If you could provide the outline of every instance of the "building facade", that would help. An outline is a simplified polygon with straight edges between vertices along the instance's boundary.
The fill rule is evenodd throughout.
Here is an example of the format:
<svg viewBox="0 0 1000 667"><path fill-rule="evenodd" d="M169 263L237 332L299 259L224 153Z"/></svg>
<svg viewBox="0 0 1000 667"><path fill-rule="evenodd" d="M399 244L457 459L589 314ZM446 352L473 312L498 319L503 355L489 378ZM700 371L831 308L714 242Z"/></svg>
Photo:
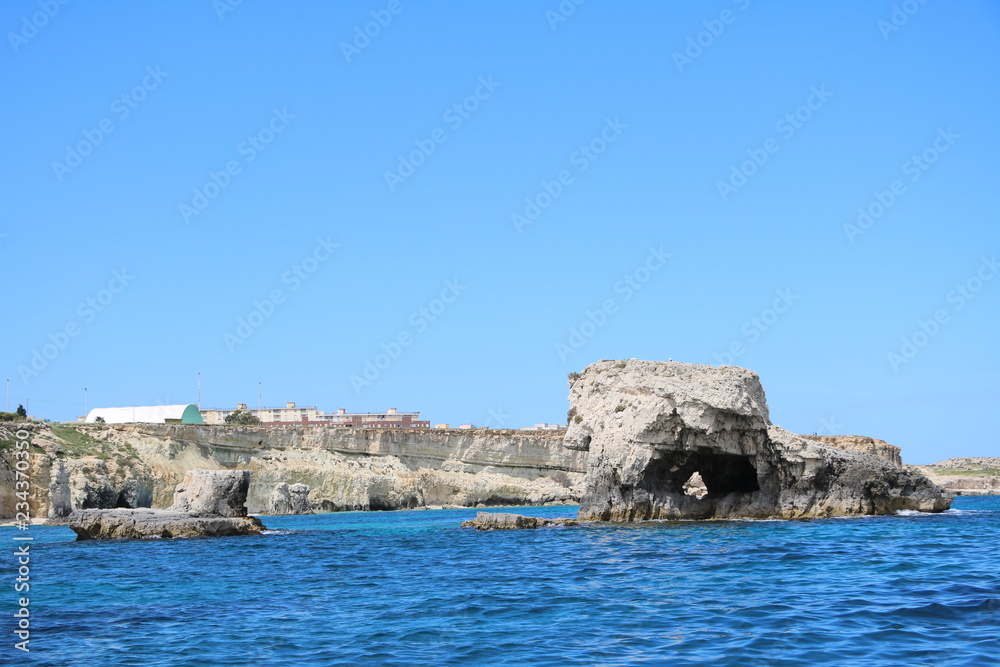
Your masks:
<svg viewBox="0 0 1000 667"><path fill-rule="evenodd" d="M364 428L429 428L430 421L419 420L419 412L410 412L400 413L394 408L389 408L383 413L349 413L342 408L331 414L318 410L316 406L306 407L299 407L293 402L288 402L284 408L271 408L251 409L244 403L240 403L233 409L203 409L200 414L206 424L224 424L227 416L238 411L247 412L259 418L264 425L294 424L298 425L351 427Z"/></svg>

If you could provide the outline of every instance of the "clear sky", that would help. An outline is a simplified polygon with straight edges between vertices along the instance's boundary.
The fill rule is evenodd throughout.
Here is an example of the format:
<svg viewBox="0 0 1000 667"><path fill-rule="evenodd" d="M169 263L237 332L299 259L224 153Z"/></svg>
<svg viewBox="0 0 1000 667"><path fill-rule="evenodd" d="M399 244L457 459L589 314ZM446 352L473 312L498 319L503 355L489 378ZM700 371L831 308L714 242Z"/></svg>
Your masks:
<svg viewBox="0 0 1000 667"><path fill-rule="evenodd" d="M794 432L868 434L901 446L906 462L923 463L958 455L1000 456L998 205L1000 5L987 1L768 3L750 0L675 3L523 2L504 3L187 1L154 3L11 0L0 5L2 87L0 249L5 285L1 349L12 400L39 416L68 421L89 407L196 402L199 370L204 408L256 404L259 381L265 406L296 403L349 411L418 410L430 421L510 427L566 421L567 374L603 358L640 358L746 366L761 374L774 422Z"/></svg>

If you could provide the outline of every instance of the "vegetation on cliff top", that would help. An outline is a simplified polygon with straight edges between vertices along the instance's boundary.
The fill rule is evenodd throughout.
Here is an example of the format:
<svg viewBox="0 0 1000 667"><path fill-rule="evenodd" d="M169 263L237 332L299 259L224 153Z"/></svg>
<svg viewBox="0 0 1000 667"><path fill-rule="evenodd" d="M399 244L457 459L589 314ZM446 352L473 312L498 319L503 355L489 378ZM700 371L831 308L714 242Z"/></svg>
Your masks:
<svg viewBox="0 0 1000 667"><path fill-rule="evenodd" d="M57 458L92 456L105 460L115 457L121 457L129 459L138 459L138 456L131 444L117 445L109 441L97 439L73 426L66 424L51 424L52 433L62 441L62 445L56 453Z"/></svg>

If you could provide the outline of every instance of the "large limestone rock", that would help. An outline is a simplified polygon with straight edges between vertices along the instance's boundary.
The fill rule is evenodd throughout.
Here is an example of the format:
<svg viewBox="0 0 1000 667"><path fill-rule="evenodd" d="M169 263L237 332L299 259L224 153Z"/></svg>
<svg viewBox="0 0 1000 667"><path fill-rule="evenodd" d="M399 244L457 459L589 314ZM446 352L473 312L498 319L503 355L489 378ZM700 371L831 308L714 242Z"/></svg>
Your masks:
<svg viewBox="0 0 1000 667"><path fill-rule="evenodd" d="M167 510L142 509L78 510L69 515L67 522L79 540L95 539L197 537L259 534L264 527L258 519L248 516L245 505L250 479L249 471L192 470L186 474L183 482L176 487L173 505Z"/></svg>
<svg viewBox="0 0 1000 667"><path fill-rule="evenodd" d="M259 534L263 528L262 522L254 517L193 516L185 513L148 509L120 509L116 510L78 510L70 516L69 525L77 535L77 540L108 539L133 539L231 536L236 535Z"/></svg>
<svg viewBox="0 0 1000 667"><path fill-rule="evenodd" d="M570 383L571 418L565 446L590 452L579 518L583 520L628 521L655 519L761 518L797 518L889 513L903 509L940 512L950 506L951 496L923 477L866 452L839 449L798 436L771 425L764 392L756 373L735 367L632 360L597 362ZM704 487L688 483L696 473Z"/></svg>
<svg viewBox="0 0 1000 667"><path fill-rule="evenodd" d="M278 515L296 515L312 513L308 496L310 491L309 485L299 483L290 485L283 482L277 485L269 498L267 514Z"/></svg>
<svg viewBox="0 0 1000 667"><path fill-rule="evenodd" d="M249 470L212 470L196 469L187 472L182 482L176 487L171 511L201 516L241 517L247 515L246 502L251 476Z"/></svg>

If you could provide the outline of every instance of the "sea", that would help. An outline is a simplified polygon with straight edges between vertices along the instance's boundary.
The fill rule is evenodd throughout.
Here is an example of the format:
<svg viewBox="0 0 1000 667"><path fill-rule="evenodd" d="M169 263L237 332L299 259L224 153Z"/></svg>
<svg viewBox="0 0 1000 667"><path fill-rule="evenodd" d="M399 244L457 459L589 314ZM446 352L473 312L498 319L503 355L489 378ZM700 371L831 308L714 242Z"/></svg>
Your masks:
<svg viewBox="0 0 1000 667"><path fill-rule="evenodd" d="M68 527L2 528L2 664L67 666L404 665L840 665L971 666L1000 665L1000 497L959 497L945 513L791 521L654 522L638 525L588 525L483 533L458 527L477 510L354 512L262 518L268 530L261 536L165 540L76 542ZM15 647L20 597L29 598L29 654ZM14 550L29 543L29 593L14 591L19 566ZM575 516L576 507L490 508L547 517Z"/></svg>

